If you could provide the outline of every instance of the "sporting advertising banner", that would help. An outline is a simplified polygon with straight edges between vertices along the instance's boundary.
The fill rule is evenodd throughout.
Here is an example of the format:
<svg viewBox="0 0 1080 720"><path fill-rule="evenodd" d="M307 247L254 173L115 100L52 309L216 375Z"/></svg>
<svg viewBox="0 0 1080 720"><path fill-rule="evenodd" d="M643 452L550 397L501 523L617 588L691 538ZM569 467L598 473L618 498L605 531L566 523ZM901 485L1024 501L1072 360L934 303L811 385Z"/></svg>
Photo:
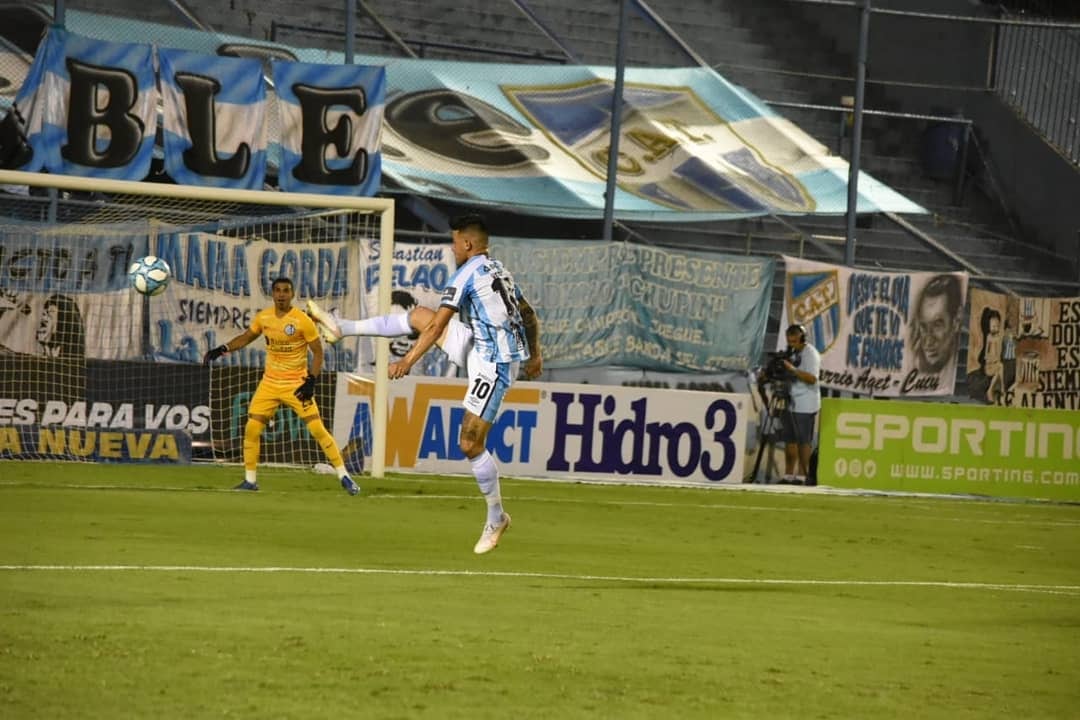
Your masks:
<svg viewBox="0 0 1080 720"><path fill-rule="evenodd" d="M1047 298L1006 295L973 288L970 297L970 318L967 360L967 385L970 397L980 402L1011 407L1080 410L1080 298Z"/></svg>
<svg viewBox="0 0 1080 720"><path fill-rule="evenodd" d="M838 487L1080 500L1080 413L1051 410L1003 408L951 404L824 398L821 415L819 482Z"/></svg>
<svg viewBox="0 0 1080 720"><path fill-rule="evenodd" d="M565 384L519 382L510 389L488 437L488 447L504 476L580 478L624 482L671 483L741 483L750 399L745 395ZM408 377L390 384L386 469L411 472L467 474L468 465L457 444L464 411L461 403L467 385L464 379ZM334 418L335 439L348 455L359 446L372 447L370 405L373 385L339 373Z"/></svg>
<svg viewBox="0 0 1080 720"><path fill-rule="evenodd" d="M780 328L799 322L806 328L808 340L821 354L820 385L864 395L892 397L952 395L955 387L956 365L968 278L967 273L905 273L873 272L784 256L786 272L784 300ZM781 350L786 339L781 331L778 338Z"/></svg>

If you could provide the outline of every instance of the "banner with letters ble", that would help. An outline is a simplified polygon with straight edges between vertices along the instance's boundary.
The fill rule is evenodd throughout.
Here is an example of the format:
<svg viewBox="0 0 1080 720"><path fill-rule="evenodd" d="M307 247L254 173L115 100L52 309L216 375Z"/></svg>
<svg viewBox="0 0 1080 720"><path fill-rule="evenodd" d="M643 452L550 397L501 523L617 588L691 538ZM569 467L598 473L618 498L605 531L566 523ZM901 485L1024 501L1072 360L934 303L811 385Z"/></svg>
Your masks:
<svg viewBox="0 0 1080 720"><path fill-rule="evenodd" d="M497 461L503 476L554 478L577 478L623 482L689 484L736 483L742 482L750 399L746 394L662 390L628 387L605 387L583 384L520 382L510 388L488 436L487 447ZM457 445L465 410L461 405L468 381L454 378L421 378L412 376L390 383L386 468L408 472L468 474L468 463ZM339 373L335 402L334 435L348 463L356 461L356 454L372 447L371 410L372 384L351 379L347 373Z"/></svg>
<svg viewBox="0 0 1080 720"><path fill-rule="evenodd" d="M960 333L963 327L968 278L967 273L897 273L868 271L784 256L786 272L783 310L781 316L778 350L786 348L784 329L795 322L806 327L807 339L821 354L821 386L879 397L930 396L950 395L954 393Z"/></svg>
<svg viewBox="0 0 1080 720"><path fill-rule="evenodd" d="M28 142L33 152L20 170L139 181L149 176L159 124L165 169L174 182L191 185L259 190L271 165L276 172L279 188L287 191L373 196L381 183L380 137L385 97L385 68L373 66L272 61L269 81L261 59L222 56L139 43L121 43L81 36L54 25L41 43L15 100L26 116ZM116 30L117 36L130 37L130 29ZM170 34L178 42L187 36Z"/></svg>
<svg viewBox="0 0 1080 720"><path fill-rule="evenodd" d="M970 318L967 360L967 386L970 397L978 402L1011 407L1080 410L1080 297L1054 298L1007 295L973 288L970 297Z"/></svg>

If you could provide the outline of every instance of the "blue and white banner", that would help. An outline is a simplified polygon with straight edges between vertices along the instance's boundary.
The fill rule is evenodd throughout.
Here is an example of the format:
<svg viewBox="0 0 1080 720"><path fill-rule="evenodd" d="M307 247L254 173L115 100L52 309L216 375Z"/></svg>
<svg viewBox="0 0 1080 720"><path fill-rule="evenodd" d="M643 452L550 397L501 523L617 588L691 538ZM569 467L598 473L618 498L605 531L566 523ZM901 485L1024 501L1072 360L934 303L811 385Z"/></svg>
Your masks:
<svg viewBox="0 0 1080 720"><path fill-rule="evenodd" d="M821 353L820 385L864 395L887 397L949 395L954 392L960 335L966 321L965 307L968 279L967 273L905 273L873 272L784 256L786 277L781 329L798 322L807 328L808 341ZM777 336L780 350L786 343L784 332Z"/></svg>
<svg viewBox="0 0 1080 720"><path fill-rule="evenodd" d="M163 150L166 171L176 183L242 189L262 189L272 156L278 164L278 185L284 190L332 194L375 195L381 183L380 135L385 91L385 71L381 67L274 62L273 71L278 83L278 95L269 96L261 59L216 56L185 49L158 50L163 92ZM87 38L53 27L41 45L16 100L27 121L33 156L19 169L143 181L150 172L158 121L154 47ZM280 135L273 135L268 117L270 103L280 104Z"/></svg>
<svg viewBox="0 0 1080 720"><path fill-rule="evenodd" d="M96 41L53 27L40 47L29 74L16 99L28 122L28 138L34 153L22 170L47 170L52 173L129 180L142 180L149 174L157 123L157 94L152 49L149 45Z"/></svg>
<svg viewBox="0 0 1080 720"><path fill-rule="evenodd" d="M295 167L321 179L309 189L327 194L358 185L373 193L381 169L392 188L426 197L481 206L513 206L524 214L595 219L604 211L615 68L453 62L358 55L357 65L385 67L385 109L380 145L362 145L378 134L356 127L355 81L335 79L325 118L300 110L304 133ZM846 213L848 163L754 96L708 68L626 68L614 210L621 219L687 222L776 214ZM271 61L333 67L347 75L343 53L251 42L248 38L218 35L71 10L65 17L69 29L103 40L135 34L146 42L212 55L238 55ZM858 212L924 213L921 207L863 172L859 180ZM379 82L368 68L370 80L365 80L366 105L373 118L384 113L374 88ZM319 89L328 87L316 73L297 68L304 83ZM268 137L269 163L276 162L279 138ZM309 180L283 172L282 188ZM296 154L297 142L281 137L281 149ZM287 81L276 84L283 99L293 91ZM363 157L369 174L355 183ZM32 68L26 84L39 87ZM303 94L284 103L303 103Z"/></svg>
<svg viewBox="0 0 1080 720"><path fill-rule="evenodd" d="M499 237L492 240L492 255L503 261L541 317L541 340L546 368L610 365L676 372L711 372L748 369L762 352L773 282L774 260L598 241L526 240Z"/></svg>
<svg viewBox="0 0 1080 720"><path fill-rule="evenodd" d="M378 151L385 93L385 70L380 67L294 63L275 60L272 65L281 126L280 137L279 186L283 191L373 196L378 191L381 179L381 156Z"/></svg>
<svg viewBox="0 0 1080 720"><path fill-rule="evenodd" d="M163 48L158 51L161 70L165 164L166 171L175 182L181 184L253 189L263 189L266 165L266 90L261 62L257 60L223 57Z"/></svg>

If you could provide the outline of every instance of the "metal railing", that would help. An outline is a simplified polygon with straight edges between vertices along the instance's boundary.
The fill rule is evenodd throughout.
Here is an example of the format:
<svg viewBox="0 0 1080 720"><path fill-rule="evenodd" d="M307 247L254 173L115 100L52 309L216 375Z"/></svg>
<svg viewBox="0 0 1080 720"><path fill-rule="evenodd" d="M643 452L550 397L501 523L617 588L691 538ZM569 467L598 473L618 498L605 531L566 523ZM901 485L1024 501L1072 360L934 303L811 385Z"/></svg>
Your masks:
<svg viewBox="0 0 1080 720"><path fill-rule="evenodd" d="M1055 27L1014 25L1002 25L998 27L994 73L994 90L1001 99L1015 109L1062 154L1075 165L1080 165L1080 31L1075 26L1063 25ZM1010 19L1021 17L1005 13L1003 17Z"/></svg>

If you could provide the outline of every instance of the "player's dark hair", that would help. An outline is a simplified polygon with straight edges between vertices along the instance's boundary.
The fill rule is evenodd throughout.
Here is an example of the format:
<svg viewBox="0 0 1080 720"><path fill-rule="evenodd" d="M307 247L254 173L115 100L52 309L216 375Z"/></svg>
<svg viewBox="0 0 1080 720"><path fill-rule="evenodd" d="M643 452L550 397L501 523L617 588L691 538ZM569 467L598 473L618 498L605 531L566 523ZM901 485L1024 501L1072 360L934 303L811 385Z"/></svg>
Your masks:
<svg viewBox="0 0 1080 720"><path fill-rule="evenodd" d="M287 284L290 288L294 287L291 278L285 276L281 276L272 281L271 290L279 284Z"/></svg>
<svg viewBox="0 0 1080 720"><path fill-rule="evenodd" d="M486 235L488 230L485 219L480 213L470 212L455 217L449 220L450 229L458 231L475 228Z"/></svg>

